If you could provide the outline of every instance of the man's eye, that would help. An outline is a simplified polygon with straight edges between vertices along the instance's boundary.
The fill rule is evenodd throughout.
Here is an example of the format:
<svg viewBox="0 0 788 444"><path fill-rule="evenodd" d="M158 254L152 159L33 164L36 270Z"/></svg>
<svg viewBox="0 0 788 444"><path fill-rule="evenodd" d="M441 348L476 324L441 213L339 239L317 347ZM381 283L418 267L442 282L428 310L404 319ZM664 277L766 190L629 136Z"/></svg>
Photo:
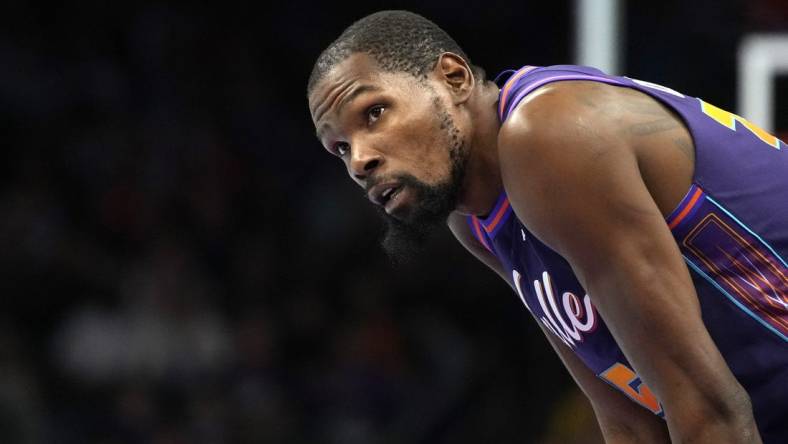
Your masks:
<svg viewBox="0 0 788 444"><path fill-rule="evenodd" d="M348 144L344 142L340 142L336 144L335 143L334 149L338 156L343 156L348 152L350 148L349 144Z"/></svg>
<svg viewBox="0 0 788 444"><path fill-rule="evenodd" d="M373 123L378 120L385 109L385 107L381 105L376 105L372 107L367 111L369 123Z"/></svg>

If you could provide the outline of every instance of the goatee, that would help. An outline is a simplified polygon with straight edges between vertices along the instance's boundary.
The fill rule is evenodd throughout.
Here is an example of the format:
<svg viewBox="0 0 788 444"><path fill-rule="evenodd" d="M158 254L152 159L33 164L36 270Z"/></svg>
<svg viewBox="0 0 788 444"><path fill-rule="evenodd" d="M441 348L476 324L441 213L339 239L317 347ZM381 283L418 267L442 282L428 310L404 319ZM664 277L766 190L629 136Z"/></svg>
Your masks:
<svg viewBox="0 0 788 444"><path fill-rule="evenodd" d="M388 215L380 206L380 211L387 223L387 228L381 243L383 248L394 263L401 264L406 262L411 258L422 251L431 233L444 224L448 216L456 205L457 190L454 183L446 183L435 186L430 186L410 176L397 177L403 187L408 187L415 197L416 204L403 220Z"/></svg>
<svg viewBox="0 0 788 444"><path fill-rule="evenodd" d="M463 181L466 157L463 152L463 142L458 139L455 145L450 149L451 165L450 176L447 181L434 185L429 185L409 175L398 176L401 186L408 187L413 194L416 203L408 214L402 219L398 219L387 214L383 208L378 207L382 215L387 222L387 229L381 243L389 258L396 264L405 264L414 256L423 251L430 234L445 224L449 214L455 209Z"/></svg>

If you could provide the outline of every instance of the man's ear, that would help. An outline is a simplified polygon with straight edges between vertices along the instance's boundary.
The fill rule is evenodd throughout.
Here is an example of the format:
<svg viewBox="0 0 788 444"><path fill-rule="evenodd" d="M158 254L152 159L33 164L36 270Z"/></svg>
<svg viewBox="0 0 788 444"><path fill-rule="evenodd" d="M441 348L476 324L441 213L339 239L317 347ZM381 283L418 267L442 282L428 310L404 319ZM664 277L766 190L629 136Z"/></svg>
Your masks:
<svg viewBox="0 0 788 444"><path fill-rule="evenodd" d="M448 89L452 96L453 104L458 104L463 103L468 100L475 85L475 79L472 71L467 62L460 56L450 52L445 52L440 55L435 67L434 73L437 77Z"/></svg>

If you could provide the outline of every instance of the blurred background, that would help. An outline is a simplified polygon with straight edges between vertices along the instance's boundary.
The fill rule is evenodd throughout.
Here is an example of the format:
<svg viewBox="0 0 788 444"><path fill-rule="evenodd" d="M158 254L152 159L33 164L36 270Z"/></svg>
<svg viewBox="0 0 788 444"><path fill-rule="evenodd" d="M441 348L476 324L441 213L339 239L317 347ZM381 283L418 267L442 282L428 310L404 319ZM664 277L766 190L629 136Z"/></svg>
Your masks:
<svg viewBox="0 0 788 444"><path fill-rule="evenodd" d="M324 153L314 134L305 97L306 80L317 55L353 21L379 9L410 9L440 24L491 77L502 69L575 62L575 5L572 1L522 2L491 0L469 5L452 2L283 2L246 8L226 2L210 6L137 2L79 2L79 6L7 1L0 8L0 124L3 132L0 201L0 443L550 443L595 442L593 417L565 370L515 294L443 232L433 240L427 256L394 269L377 245L383 226L336 160ZM782 0L621 2L618 73L666 85L736 111L736 51L745 33L788 31L788 6ZM788 81L776 77L775 128L788 129Z"/></svg>

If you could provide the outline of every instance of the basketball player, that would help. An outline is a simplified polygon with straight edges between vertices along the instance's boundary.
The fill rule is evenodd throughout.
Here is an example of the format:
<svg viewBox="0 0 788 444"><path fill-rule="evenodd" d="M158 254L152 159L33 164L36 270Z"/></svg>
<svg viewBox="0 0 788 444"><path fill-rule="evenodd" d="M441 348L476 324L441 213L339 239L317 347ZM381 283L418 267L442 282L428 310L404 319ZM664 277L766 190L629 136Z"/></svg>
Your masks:
<svg viewBox="0 0 788 444"><path fill-rule="evenodd" d="M579 66L523 67L490 81L446 33L426 18L400 10L375 13L353 24L318 57L308 85L309 106L319 139L385 214L390 226L383 245L395 254L405 254L421 241L432 226L447 223L460 243L508 282L537 322L591 403L607 442L788 443L788 146L752 123L703 101L660 86Z"/></svg>

